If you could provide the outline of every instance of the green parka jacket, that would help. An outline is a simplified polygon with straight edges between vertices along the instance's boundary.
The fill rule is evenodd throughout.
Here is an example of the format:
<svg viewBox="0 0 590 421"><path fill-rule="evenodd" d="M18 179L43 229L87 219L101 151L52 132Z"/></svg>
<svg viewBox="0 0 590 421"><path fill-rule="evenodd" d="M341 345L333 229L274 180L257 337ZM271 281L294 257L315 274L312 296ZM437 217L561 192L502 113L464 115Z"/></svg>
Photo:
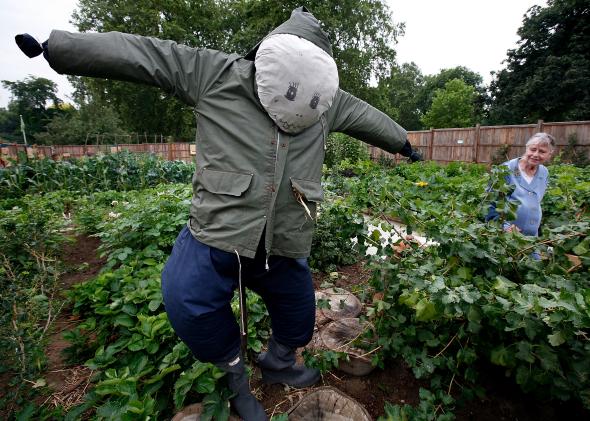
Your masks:
<svg viewBox="0 0 590 421"><path fill-rule="evenodd" d="M197 152L189 226L194 237L207 245L253 258L263 233L267 255L278 255L295 258L309 257L317 204L323 200L321 181L326 139L330 131L342 132L393 153L400 151L406 140L406 131L383 113L343 90L339 90L331 107L316 124L295 135L290 135L280 131L262 107L257 97L254 81L254 50L245 57L204 48L192 48L169 41L115 32L94 34L81 34L54 30L48 41L49 64L59 73L124 80L157 86L173 94L194 107L197 118ZM305 38L331 54L331 48L328 38L312 15L296 9L288 20L270 33L289 33Z"/></svg>

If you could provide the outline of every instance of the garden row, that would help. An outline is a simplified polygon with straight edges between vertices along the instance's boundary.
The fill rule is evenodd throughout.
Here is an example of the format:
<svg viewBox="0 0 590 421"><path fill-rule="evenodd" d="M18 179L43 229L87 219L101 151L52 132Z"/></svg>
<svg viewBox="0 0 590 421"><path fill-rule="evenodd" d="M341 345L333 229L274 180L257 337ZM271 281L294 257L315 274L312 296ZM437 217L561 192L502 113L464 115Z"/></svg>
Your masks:
<svg viewBox="0 0 590 421"><path fill-rule="evenodd" d="M384 367L393 359L403 358L418 378L428 380L430 389L421 391L422 402L418 407L386 405L383 419L452 419L455 401L483 393L479 384L481 371L490 364L501 367L525 390L540 392L551 398L578 400L590 407L590 276L590 240L589 233L590 170L564 166L551 166L551 185L544 204L545 227L539 240L502 232L499 224L484 224L483 217L490 201L496 201L502 215L508 217L515 207L506 201L501 168L489 172L482 166L455 163L444 167L430 163L384 167L364 161L352 165L345 162L325 174L326 199L319 213L310 264L315 270L329 271L362 258L370 259L374 271L370 284L363 288L364 315L375 327L379 349L373 353L373 364ZM70 420L89 410L95 419L130 419L165 418L187 402L203 401L209 414L222 419L227 416L227 391L218 380L224 375L213 366L196 361L174 334L165 315L160 290L160 273L177 234L187 221L191 192L187 175L182 184L164 184L135 191L99 191L104 184L50 193L22 196L24 188L12 190L14 197L1 201L0 232L9 240L3 250L2 287L19 289L2 297L3 361L13 365L22 360L20 375L31 379L43 369L42 348L31 354L43 332L38 329L40 319L45 321L52 303L47 281L39 282L41 275L54 279L60 271L47 269L37 257L42 249L50 260L61 240L64 209L72 209L77 229L99 236L108 264L96 278L75 287L70 296L73 310L85 321L67 335L73 344L68 353L95 371L94 387L82 404L63 416ZM265 307L258 296L249 293L248 347L258 353L269 334L270 326ZM396 220L438 243L424 248L409 240L402 249L392 234ZM345 355L331 353L307 354L307 362L328 371ZM528 257L534 249L545 257L539 262ZM21 350L13 319L26 342ZM112 178L120 181L121 167ZM486 193L487 185L494 185L493 193ZM40 184L36 191L49 191Z"/></svg>

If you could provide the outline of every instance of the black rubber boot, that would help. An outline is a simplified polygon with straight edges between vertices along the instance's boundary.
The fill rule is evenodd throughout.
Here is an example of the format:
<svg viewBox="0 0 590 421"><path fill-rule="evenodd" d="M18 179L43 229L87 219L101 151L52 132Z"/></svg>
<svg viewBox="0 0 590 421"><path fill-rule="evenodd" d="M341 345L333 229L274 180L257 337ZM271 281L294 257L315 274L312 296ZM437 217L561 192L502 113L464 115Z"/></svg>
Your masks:
<svg viewBox="0 0 590 421"><path fill-rule="evenodd" d="M226 375L229 389L237 395L230 399L230 403L239 416L246 421L269 421L262 406L251 393L247 374L241 356L237 356L234 360L227 362L214 364L219 368L227 373Z"/></svg>
<svg viewBox="0 0 590 421"><path fill-rule="evenodd" d="M295 387L308 387L318 382L320 378L320 374L319 370L310 368L300 364L296 364L295 353L295 349L286 346L281 344L271 337L269 341L267 352L259 354L258 359L258 364L261 368L263 382L270 384L280 383Z"/></svg>

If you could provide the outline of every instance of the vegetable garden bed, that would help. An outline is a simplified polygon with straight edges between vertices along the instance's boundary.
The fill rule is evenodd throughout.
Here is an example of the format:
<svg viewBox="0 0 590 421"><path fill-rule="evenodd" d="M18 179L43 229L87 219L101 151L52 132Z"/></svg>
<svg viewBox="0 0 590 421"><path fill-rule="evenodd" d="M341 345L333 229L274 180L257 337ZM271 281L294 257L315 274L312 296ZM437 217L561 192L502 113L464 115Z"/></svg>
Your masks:
<svg viewBox="0 0 590 421"><path fill-rule="evenodd" d="M335 386L364 405L375 419L540 419L587 418L590 404L590 276L590 241L589 232L590 170L566 166L551 166L551 185L544 203L544 231L539 240L502 232L498 224L484 224L481 217L491 199L507 218L513 210L504 199L501 170L466 164L437 165L426 163L385 168L363 162L334 169L325 176L326 200L320 209L310 264L316 271L316 287L347 287L363 302L362 317L373 325L379 349L369 355L377 369L365 377L349 377L336 369L343 355L337 352L303 353L307 363L321 368L323 384ZM212 366L195 361L170 327L163 308L159 286L160 272L178 231L186 222L191 191L187 180L185 184L161 184L136 191L101 191L102 186L68 180L69 189L41 195L29 192L44 191L42 182L23 181L23 169L17 175L4 171L0 176L0 190L15 193L0 202L0 228L7 241L2 250L4 288L12 288L12 295L3 295L3 369L24 386L4 393L2 405L37 419L87 416L98 419L170 419L178 407L199 401L206 402L206 410L220 418L227 416L227 391L219 380L224 374ZM100 250L107 262L100 274L71 289L69 309L82 321L68 336L71 341L70 355L89 356L76 361L94 372L85 400L67 414L58 407L26 405L27 397L50 392L42 387L24 387L46 377L42 346L47 337L37 326L52 323L59 306L51 301L61 275L55 260L63 240L59 230L68 211L77 230L100 238ZM253 386L267 410L281 420L303 392L261 385L254 372ZM270 332L268 316L260 297L249 293L249 349L259 353ZM393 219L437 242L428 248L409 241L403 246L389 234ZM532 249L546 257L540 263L529 258ZM573 265L567 255L576 255L579 264ZM484 191L491 182L495 193ZM24 340L14 335L15 325Z"/></svg>

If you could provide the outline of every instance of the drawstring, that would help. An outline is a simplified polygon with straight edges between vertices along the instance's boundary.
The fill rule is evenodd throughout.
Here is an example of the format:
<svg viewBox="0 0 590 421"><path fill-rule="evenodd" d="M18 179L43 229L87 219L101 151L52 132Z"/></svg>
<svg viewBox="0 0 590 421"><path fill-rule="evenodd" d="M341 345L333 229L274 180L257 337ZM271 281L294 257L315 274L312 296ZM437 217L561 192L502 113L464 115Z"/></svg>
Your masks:
<svg viewBox="0 0 590 421"><path fill-rule="evenodd" d="M324 151L328 150L327 149L326 134L326 132L324 120L324 116L322 115L320 119L320 120L322 127L322 136L324 147Z"/></svg>
<svg viewBox="0 0 590 421"><path fill-rule="evenodd" d="M269 255L268 253L266 254L265 267L266 271L269 271Z"/></svg>
<svg viewBox="0 0 590 421"><path fill-rule="evenodd" d="M247 312L246 293L244 285L242 283L242 269L240 257L238 251L234 249L236 255L238 260L239 270L238 278L239 296L240 322L240 333L241 341L242 355L246 356L247 346Z"/></svg>

